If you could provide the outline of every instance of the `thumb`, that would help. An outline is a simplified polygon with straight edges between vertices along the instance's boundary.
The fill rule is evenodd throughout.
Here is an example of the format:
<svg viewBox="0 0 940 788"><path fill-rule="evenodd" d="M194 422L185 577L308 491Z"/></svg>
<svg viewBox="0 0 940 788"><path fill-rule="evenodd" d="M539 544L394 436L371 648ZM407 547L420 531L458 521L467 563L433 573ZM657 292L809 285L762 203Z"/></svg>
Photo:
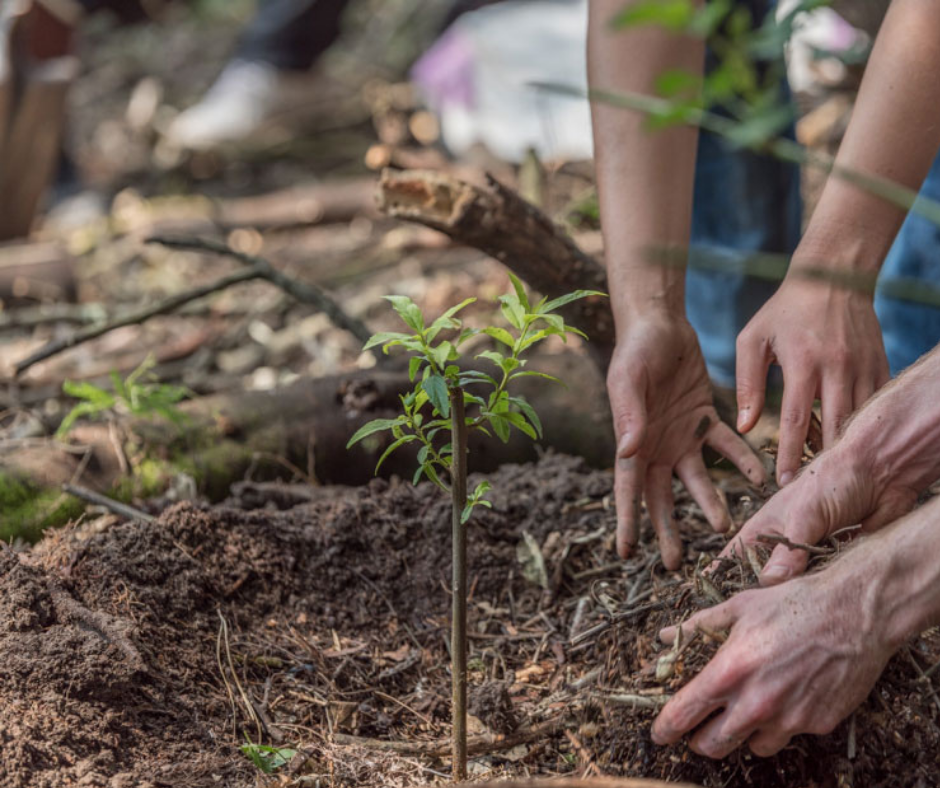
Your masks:
<svg viewBox="0 0 940 788"><path fill-rule="evenodd" d="M807 567L809 557L807 551L802 549L792 549L785 544L779 544L773 551L770 558L761 572L759 580L762 586L768 586L777 585L803 573Z"/></svg>
<svg viewBox="0 0 940 788"><path fill-rule="evenodd" d="M746 330L738 337L736 351L736 385L738 412L737 425L738 432L746 433L755 426L764 406L767 376L771 359L771 355L765 338L751 339Z"/></svg>

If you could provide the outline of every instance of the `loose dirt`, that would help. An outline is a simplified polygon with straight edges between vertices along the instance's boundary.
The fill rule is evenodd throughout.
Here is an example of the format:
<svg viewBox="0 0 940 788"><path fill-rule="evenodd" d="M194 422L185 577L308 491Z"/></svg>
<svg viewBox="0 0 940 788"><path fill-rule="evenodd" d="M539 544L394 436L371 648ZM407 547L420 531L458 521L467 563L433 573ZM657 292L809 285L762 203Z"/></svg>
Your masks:
<svg viewBox="0 0 940 788"><path fill-rule="evenodd" d="M0 787L9 788L205 786L304 785L413 785L443 781L449 712L448 627L449 506L432 487L377 481L364 488L315 490L311 501L283 509L303 497L265 496L245 487L223 507L176 505L151 524L125 522L98 532L80 527L51 535L29 553L0 549ZM700 551L717 551L721 544L686 497L677 496L677 515L685 524L690 565L683 575L665 572L648 540L628 562L614 560L611 477L568 457L549 455L533 466L508 466L492 475L494 509L476 513L470 527L470 653L474 770L479 775L587 773L657 777L717 786L931 786L940 784L938 698L905 655L892 661L877 689L853 719L826 738L801 737L776 758L763 760L743 752L720 764L698 758L683 745L657 749L648 736L655 709L611 704L603 694L634 693L653 699L663 690L650 672L662 650L654 635L660 626L708 603L687 581ZM292 761L269 779L239 749L245 740L299 751ZM760 495L730 477L723 484L739 520L759 505ZM911 644L912 658L925 668L940 660L940 638L935 631ZM690 648L676 685L695 673L708 652Z"/></svg>

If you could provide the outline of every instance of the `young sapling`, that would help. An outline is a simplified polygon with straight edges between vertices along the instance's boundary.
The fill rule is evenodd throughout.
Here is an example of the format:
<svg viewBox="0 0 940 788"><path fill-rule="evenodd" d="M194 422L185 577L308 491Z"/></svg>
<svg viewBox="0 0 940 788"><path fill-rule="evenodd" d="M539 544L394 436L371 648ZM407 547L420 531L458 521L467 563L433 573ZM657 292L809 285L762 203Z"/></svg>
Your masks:
<svg viewBox="0 0 940 788"><path fill-rule="evenodd" d="M596 291L580 290L532 305L521 282L510 273L514 291L500 296L501 310L510 327L465 328L456 314L477 299L469 298L428 324L413 300L404 296L386 296L405 324L408 332L384 332L373 335L363 349L381 346L386 353L399 346L409 353L409 379L415 387L400 399L403 413L392 419L378 419L365 424L350 438L347 448L376 433L390 430L393 440L378 460L376 473L391 454L406 444L416 443L418 467L412 482L416 484L425 477L452 498L452 528L453 550L451 651L453 695L452 712L453 775L456 782L467 778L466 686L467 676L467 649L466 626L467 594L466 524L475 506L492 506L484 496L492 489L489 481L481 481L470 494L467 489L468 435L474 429L507 442L514 427L536 441L543 433L538 414L523 397L511 394L512 382L524 376L536 376L558 382L553 376L525 369L524 353L550 336L586 335L566 323L556 310L580 298L605 295ZM461 365L463 344L482 333L494 339L498 347L475 355L495 366L493 375Z"/></svg>

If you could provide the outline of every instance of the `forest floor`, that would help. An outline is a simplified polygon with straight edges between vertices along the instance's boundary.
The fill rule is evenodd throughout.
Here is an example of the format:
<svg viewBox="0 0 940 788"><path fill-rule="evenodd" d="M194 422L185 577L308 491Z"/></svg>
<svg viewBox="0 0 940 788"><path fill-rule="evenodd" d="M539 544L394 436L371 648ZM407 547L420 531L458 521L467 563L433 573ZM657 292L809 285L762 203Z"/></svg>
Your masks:
<svg viewBox="0 0 940 788"><path fill-rule="evenodd" d="M449 514L434 488L390 480L359 487L311 486L310 473L281 463L282 483L241 474L221 503L183 473L163 480L166 494L154 502L132 487L128 502L160 515L155 522L129 521L92 509L31 547L20 538L0 548L0 785L7 788L305 785L310 786L407 786L446 781L449 768ZM81 453L79 440L57 441L51 435L75 401L61 390L66 378L110 388L110 372L126 376L152 354L160 383L184 385L194 396L278 390L296 381L354 372L373 363L353 337L267 283L243 283L174 313L124 327L14 374L16 363L47 343L121 312L238 271L236 262L142 243L152 234L196 234L266 258L291 277L327 288L350 314L377 330L396 328L381 295L406 293L432 314L473 295L470 321L491 322L491 300L508 286L504 267L431 231L390 220L375 211L375 164L429 165L465 175L472 170L412 138L413 95L393 74L351 74L341 68L309 130L246 150L173 158L159 145L158 130L212 82L237 34L237 19L195 22L184 14L161 26L87 30L84 73L73 92L70 125L74 157L89 184L106 197L107 209L93 222L75 227L46 222L29 241L0 248L0 468L36 447ZM472 777L539 775L635 775L719 786L918 788L940 785L940 699L920 673L940 662L940 634L930 631L895 658L865 705L828 738L799 738L775 759L761 760L742 752L719 764L696 757L686 746L653 747L648 727L663 700L700 668L714 644L693 642L664 684L655 680L659 628L706 604L694 567L724 544L677 486L677 513L687 536L688 562L682 573L665 573L649 532L629 562L614 557L611 474L551 452L531 466L506 466L492 474L494 509L476 512L470 526ZM538 201L590 254L600 254L590 165L571 163L545 167ZM764 495L718 469L715 473L739 524L761 504ZM241 750L250 742L297 754L266 776ZM850 109L830 123L817 123L813 145L831 152ZM3 272L38 256L57 274L6 280ZM732 567L718 584L725 595L752 583L748 567ZM117 437L114 453L129 479L138 480L142 467ZM485 166L511 186L522 180L514 168L489 160ZM822 182L810 173L804 183L810 205ZM79 463L78 484L95 470Z"/></svg>
<svg viewBox="0 0 940 788"><path fill-rule="evenodd" d="M120 522L112 516L51 534L30 552L0 551L0 770L7 788L254 785L405 786L447 781L449 714L448 627L449 505L432 486L380 480L360 489L243 484L219 507L178 503L153 523ZM696 507L677 489L677 512L689 536L686 574L666 573L648 539L626 563L614 558L610 473L588 470L580 460L549 453L534 465L506 466L492 475L494 508L475 515L470 526L470 671L472 777L569 774L655 777L709 786L815 787L930 786L940 784L940 700L922 673L940 660L940 632L928 632L895 657L865 704L829 737L799 737L775 758L759 759L743 751L720 763L697 757L685 745L657 748L649 738L650 722L666 697L698 670L717 645L701 638L687 647L671 675L657 682L658 629L713 601L694 576L698 555L718 552L725 538L711 533ZM245 740L297 752L274 774L266 777L239 749ZM721 483L739 521L760 505L761 495L729 475ZM731 565L716 582L723 595L753 583L751 568Z"/></svg>

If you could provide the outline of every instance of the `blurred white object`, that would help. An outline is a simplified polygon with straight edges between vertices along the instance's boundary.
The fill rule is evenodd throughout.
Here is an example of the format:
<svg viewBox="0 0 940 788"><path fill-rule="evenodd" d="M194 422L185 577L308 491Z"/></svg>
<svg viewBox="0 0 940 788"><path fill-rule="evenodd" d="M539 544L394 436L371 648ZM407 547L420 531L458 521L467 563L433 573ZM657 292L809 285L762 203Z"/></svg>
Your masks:
<svg viewBox="0 0 940 788"><path fill-rule="evenodd" d="M869 39L867 35L854 27L835 11L827 7L822 7L799 16L787 49L787 68L790 87L794 92L807 93L820 93L828 86L838 84L845 79L847 68L837 57L819 57L820 53L845 53L865 46ZM778 18L790 12L797 4L799 0L781 0L778 9Z"/></svg>
<svg viewBox="0 0 940 788"><path fill-rule="evenodd" d="M228 64L199 103L184 111L172 121L166 133L167 142L176 147L191 150L207 150L223 144L239 142L249 138L273 121L291 114L298 108L310 103L313 88L310 74L303 72L286 72L266 63L235 59Z"/></svg>
<svg viewBox="0 0 940 788"><path fill-rule="evenodd" d="M526 0L489 6L461 16L415 66L412 74L430 107L440 116L443 143L457 155L481 144L503 160L520 162L531 148L543 159L589 159L592 155L592 134L588 101L536 89L532 82L556 84L584 91L587 87L586 62L587 0Z"/></svg>

